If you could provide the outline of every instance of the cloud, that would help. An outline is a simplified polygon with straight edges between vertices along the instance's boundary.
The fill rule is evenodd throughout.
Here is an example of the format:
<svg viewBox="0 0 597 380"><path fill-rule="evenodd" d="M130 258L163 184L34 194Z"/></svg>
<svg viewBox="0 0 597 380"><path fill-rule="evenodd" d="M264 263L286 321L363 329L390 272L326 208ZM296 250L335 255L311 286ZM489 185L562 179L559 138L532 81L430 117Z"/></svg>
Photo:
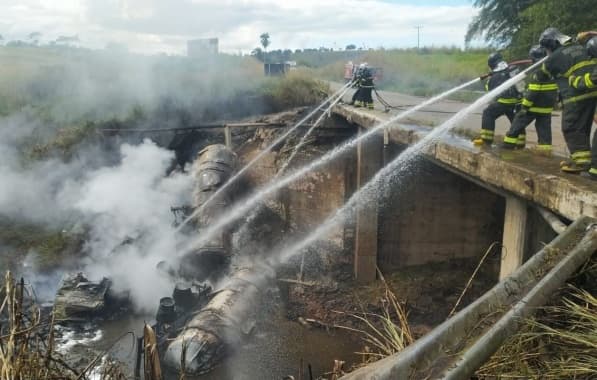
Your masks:
<svg viewBox="0 0 597 380"><path fill-rule="evenodd" d="M473 5L447 6L390 3L377 0L364 1L352 0L312 0L292 1L264 0L223 0L219 1L191 0L54 0L23 0L16 4L12 1L0 0L0 33L11 38L22 38L32 31L41 31L49 39L62 35L78 34L85 46L102 47L109 42L125 43L134 51L150 53L162 51L184 55L187 39L196 38L219 37L222 51L236 52L240 50L247 52L259 45L258 35L268 31L272 37L271 49L319 47L342 47L350 43L368 47L410 47L416 45L416 25L423 25L421 39L422 45L462 45L466 27L475 13Z"/></svg>

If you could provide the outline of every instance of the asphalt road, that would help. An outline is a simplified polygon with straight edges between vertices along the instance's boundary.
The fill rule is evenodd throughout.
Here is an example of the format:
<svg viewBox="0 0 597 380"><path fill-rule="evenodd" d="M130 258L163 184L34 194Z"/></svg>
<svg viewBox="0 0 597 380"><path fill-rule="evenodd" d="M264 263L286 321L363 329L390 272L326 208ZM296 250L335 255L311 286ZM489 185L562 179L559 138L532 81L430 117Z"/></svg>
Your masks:
<svg viewBox="0 0 597 380"><path fill-rule="evenodd" d="M435 126L439 125L460 110L469 105L469 103L449 100L442 100L410 116L402 123L409 123ZM425 98L408 95L394 92L379 91L381 97L391 105L402 107L398 110L392 109L389 113L396 114L410 106L418 104L425 100ZM563 136L561 132L561 121L560 112L555 111L552 116L552 121L553 151L555 155L567 157L568 153ZM469 115L458 128L467 130L476 133L480 130L481 122L481 110ZM508 119L505 116L498 119L496 125L496 142L500 142L510 126ZM534 125L530 125L527 129L527 146L536 145L537 137ZM373 94L375 110L369 112L384 112L384 107ZM349 90L343 100L348 103L352 96L355 90ZM337 90L343 85L339 83L331 83L332 90Z"/></svg>

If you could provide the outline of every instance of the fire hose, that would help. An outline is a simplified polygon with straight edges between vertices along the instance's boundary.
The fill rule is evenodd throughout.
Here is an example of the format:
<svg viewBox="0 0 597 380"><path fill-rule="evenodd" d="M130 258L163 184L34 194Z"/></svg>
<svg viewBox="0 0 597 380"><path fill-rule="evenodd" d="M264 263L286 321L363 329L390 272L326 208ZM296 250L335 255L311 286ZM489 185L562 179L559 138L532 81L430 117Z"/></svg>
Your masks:
<svg viewBox="0 0 597 380"><path fill-rule="evenodd" d="M411 108L417 105L415 104L393 105L391 104L385 99L381 96L375 87L373 89L379 102L385 107L384 112L388 112L392 109L398 110ZM431 110L420 110L419 112L431 113L450 114L454 114L458 112L458 111ZM480 113L475 113L478 114Z"/></svg>

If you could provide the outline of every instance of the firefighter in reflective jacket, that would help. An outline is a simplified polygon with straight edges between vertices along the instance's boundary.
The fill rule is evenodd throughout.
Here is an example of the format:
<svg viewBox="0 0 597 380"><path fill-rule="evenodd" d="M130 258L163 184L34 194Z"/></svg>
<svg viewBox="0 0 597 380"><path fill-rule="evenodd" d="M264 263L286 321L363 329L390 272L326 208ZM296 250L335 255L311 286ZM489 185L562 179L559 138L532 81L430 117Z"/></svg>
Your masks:
<svg viewBox="0 0 597 380"><path fill-rule="evenodd" d="M533 73L527 86L523 97L521 110L516 114L511 126L504 139L502 147L509 149L524 148L526 140L525 128L534 120L538 138L537 151L543 154L550 155L552 148L551 117L553 107L557 100L557 96L558 88L555 82L547 75L541 71ZM546 50L537 45L530 48L529 55L534 64L546 56Z"/></svg>
<svg viewBox="0 0 597 380"><path fill-rule="evenodd" d="M352 87L356 87L356 90L353 95L350 104L356 107L360 107L363 105L361 93L360 80L361 73L366 64L362 62L359 66L354 68L353 72Z"/></svg>
<svg viewBox="0 0 597 380"><path fill-rule="evenodd" d="M597 59L591 59L584 47L577 43L570 37L561 33L556 28L548 28L542 34L538 43L548 51L549 56L542 66L541 70L555 79L559 89L563 107L562 118L562 132L571 155L570 159L562 162L560 167L563 172L578 173L589 170L591 166L591 156L590 135L593 118L597 104L597 89L582 89L569 85L570 77L583 77L594 70L597 64ZM597 155L593 154L593 165L597 167ZM593 139L594 147L597 140ZM597 174L597 171L593 170L593 174Z"/></svg>
<svg viewBox="0 0 597 380"><path fill-rule="evenodd" d="M472 141L477 145L490 145L493 143L496 119L504 115L512 122L515 112L515 108L520 102L520 94L514 85L500 94L498 98L487 106L483 112L482 117L482 123L480 137ZM491 70L491 73L485 85L486 91L491 91L499 86L511 78L512 73L507 64L499 53L491 53L488 59L488 65Z"/></svg>
<svg viewBox="0 0 597 380"><path fill-rule="evenodd" d="M592 90L597 89L597 65L595 65L592 71L580 76L572 75L569 78L569 84L575 89L582 91ZM591 58L597 58L597 37L592 37L586 44L586 48L587 52Z"/></svg>
<svg viewBox="0 0 597 380"><path fill-rule="evenodd" d="M597 90L597 65L595 65L592 71L579 76L571 75L569 78L569 85L575 89L581 91L588 93ZM592 151L591 167L588 172L589 177L592 179L597 180L597 145L594 137L591 151ZM597 58L597 37L592 37L586 44L586 49L589 56L593 59Z"/></svg>
<svg viewBox="0 0 597 380"><path fill-rule="evenodd" d="M372 91L374 87L373 76L372 70L368 66L366 63L360 65L356 75L356 79L358 86L357 91L353 97L355 107L366 107L369 109L374 109L374 107L372 95Z"/></svg>

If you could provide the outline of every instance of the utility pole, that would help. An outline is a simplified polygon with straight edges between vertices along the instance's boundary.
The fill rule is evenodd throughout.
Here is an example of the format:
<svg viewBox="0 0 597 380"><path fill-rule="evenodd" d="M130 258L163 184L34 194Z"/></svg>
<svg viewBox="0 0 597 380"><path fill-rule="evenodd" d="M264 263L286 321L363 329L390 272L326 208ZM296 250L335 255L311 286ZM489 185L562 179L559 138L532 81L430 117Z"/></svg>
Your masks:
<svg viewBox="0 0 597 380"><path fill-rule="evenodd" d="M415 27L417 30L417 50L421 49L420 48L420 29L424 28L422 27L424 26L415 26Z"/></svg>

